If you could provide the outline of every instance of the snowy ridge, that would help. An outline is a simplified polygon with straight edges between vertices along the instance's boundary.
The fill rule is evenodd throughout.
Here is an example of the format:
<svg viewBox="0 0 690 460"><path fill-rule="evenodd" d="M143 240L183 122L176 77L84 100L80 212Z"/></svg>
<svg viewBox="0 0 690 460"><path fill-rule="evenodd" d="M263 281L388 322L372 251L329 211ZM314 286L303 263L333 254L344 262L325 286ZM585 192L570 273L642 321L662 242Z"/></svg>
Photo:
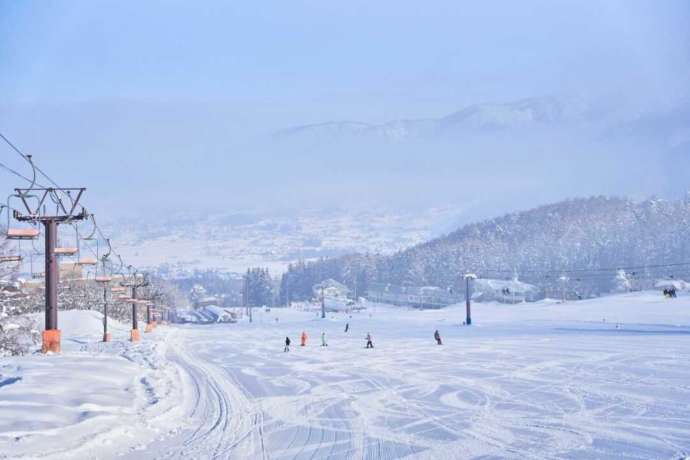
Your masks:
<svg viewBox="0 0 690 460"><path fill-rule="evenodd" d="M278 140L297 139L308 139L313 141L340 140L363 138L380 139L392 141L419 138L430 138L456 131L469 130L487 130L513 128L578 120L584 116L586 108L574 103L561 100L554 97L538 97L500 104L476 104L440 118L393 120L379 125L350 121L335 121L299 126L280 131L275 136Z"/></svg>
<svg viewBox="0 0 690 460"><path fill-rule="evenodd" d="M289 282L291 298L300 299L311 297L310 287L324 277L332 278L353 288L357 277L360 288L367 282L403 286L429 286L462 288L460 281L464 273L471 272L488 279L511 279L516 276L522 281L538 286L554 296L564 287L558 277L571 274L566 295L573 298L594 296L614 291L617 287L616 268L636 267L632 289L652 289L659 279L690 278L690 238L687 229L690 224L690 198L674 201L651 199L637 203L626 199L601 197L568 200L467 225L451 233L388 256L350 255L296 267L284 275L283 284Z"/></svg>

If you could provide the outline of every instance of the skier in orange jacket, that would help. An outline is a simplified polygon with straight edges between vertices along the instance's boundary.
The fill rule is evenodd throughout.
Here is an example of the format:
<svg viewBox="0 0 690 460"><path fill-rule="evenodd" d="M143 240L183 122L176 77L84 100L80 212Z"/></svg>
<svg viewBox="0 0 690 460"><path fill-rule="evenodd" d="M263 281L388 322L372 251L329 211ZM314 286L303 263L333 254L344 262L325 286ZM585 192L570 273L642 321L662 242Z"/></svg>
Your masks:
<svg viewBox="0 0 690 460"><path fill-rule="evenodd" d="M307 335L305 331L303 331L301 335L301 346L306 346L307 339Z"/></svg>

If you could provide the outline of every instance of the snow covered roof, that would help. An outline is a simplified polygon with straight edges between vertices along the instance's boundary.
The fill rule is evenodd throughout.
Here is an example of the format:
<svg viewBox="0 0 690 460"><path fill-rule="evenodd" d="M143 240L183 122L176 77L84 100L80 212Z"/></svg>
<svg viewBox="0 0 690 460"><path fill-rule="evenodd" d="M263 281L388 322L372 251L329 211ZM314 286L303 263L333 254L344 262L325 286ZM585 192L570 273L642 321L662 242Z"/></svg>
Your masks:
<svg viewBox="0 0 690 460"><path fill-rule="evenodd" d="M661 279L656 282L655 287L659 289L674 288L678 290L683 290L687 289L689 285L686 281L678 279Z"/></svg>
<svg viewBox="0 0 690 460"><path fill-rule="evenodd" d="M327 279L317 284L312 287L314 295L320 295L321 290L327 291L328 294L335 295L341 295L346 296L351 291L348 287L341 283L335 280L331 279Z"/></svg>
<svg viewBox="0 0 690 460"><path fill-rule="evenodd" d="M515 294L536 292L540 289L537 286L516 280L481 279L474 280L475 290L485 290L489 289L495 291L501 291L504 289L508 289Z"/></svg>

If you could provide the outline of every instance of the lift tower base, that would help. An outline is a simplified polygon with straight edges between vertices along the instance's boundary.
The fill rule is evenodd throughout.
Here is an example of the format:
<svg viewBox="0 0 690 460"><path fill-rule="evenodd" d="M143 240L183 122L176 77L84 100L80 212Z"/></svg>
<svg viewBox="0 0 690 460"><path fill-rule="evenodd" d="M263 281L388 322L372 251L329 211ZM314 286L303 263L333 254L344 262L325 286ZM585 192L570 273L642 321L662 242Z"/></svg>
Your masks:
<svg viewBox="0 0 690 460"><path fill-rule="evenodd" d="M42 332L42 353L46 353L51 352L56 353L60 353L61 349L61 331L58 329L49 329Z"/></svg>

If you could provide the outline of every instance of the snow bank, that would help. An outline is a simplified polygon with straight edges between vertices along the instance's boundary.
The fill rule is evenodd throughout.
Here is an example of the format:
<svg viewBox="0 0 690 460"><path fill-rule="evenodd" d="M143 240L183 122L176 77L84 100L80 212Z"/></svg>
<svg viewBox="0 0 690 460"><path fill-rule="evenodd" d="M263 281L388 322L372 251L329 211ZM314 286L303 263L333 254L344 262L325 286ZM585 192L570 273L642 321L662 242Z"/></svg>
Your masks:
<svg viewBox="0 0 690 460"><path fill-rule="evenodd" d="M32 458L36 456L58 459L104 458L128 451L178 426L181 415L174 402L181 392L177 368L167 362L166 353L169 331L158 331L144 336L140 344L132 344L127 341L130 327L109 319L109 328L113 336L113 342L102 344L102 314L94 311L64 311L59 314L59 327L62 332L62 353L45 355L38 353L28 356L0 359L0 459L9 454L12 458Z"/></svg>
<svg viewBox="0 0 690 460"><path fill-rule="evenodd" d="M24 315L18 316L11 316L0 318L0 357L7 356L21 355L27 353L38 346L40 338L37 321L32 317Z"/></svg>

